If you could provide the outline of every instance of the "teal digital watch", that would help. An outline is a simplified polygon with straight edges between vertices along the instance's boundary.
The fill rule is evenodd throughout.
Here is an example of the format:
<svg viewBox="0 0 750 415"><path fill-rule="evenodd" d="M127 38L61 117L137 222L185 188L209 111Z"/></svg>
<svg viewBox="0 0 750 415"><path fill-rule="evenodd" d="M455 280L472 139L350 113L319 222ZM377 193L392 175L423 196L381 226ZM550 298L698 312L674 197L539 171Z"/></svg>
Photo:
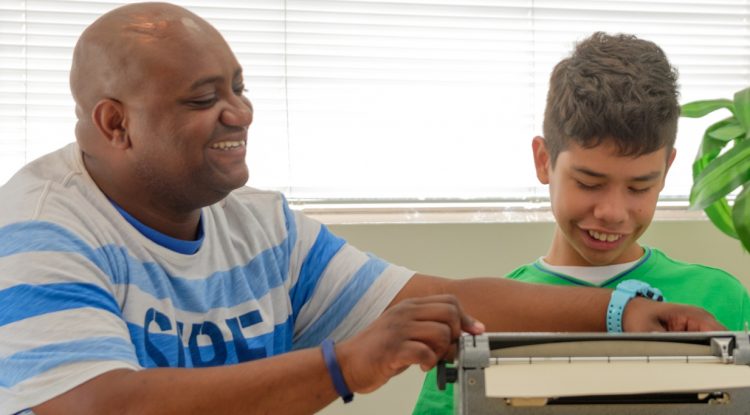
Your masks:
<svg viewBox="0 0 750 415"><path fill-rule="evenodd" d="M627 280L618 284L616 288L612 293L608 307L606 319L607 331L611 333L619 333L623 332L622 321L624 310L627 304L633 297L638 296L644 297L656 301L663 301L665 300L660 290L652 287L647 283L637 280Z"/></svg>

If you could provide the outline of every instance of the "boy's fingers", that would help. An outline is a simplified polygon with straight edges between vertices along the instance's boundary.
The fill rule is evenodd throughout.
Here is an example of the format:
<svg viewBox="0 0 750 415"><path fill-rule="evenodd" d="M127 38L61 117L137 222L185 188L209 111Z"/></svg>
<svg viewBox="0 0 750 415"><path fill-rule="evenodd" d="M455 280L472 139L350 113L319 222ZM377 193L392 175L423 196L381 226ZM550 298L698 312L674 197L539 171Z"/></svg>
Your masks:
<svg viewBox="0 0 750 415"><path fill-rule="evenodd" d="M681 314L676 314L667 320L664 324L666 330L673 331L723 331L727 329L715 320L713 316L708 313L698 309L694 310L687 309ZM694 311L694 313L690 313L690 311Z"/></svg>
<svg viewBox="0 0 750 415"><path fill-rule="evenodd" d="M623 326L626 331L634 332L681 331L718 331L727 330L710 313L698 307L680 304L656 302L638 297L629 302L623 316Z"/></svg>

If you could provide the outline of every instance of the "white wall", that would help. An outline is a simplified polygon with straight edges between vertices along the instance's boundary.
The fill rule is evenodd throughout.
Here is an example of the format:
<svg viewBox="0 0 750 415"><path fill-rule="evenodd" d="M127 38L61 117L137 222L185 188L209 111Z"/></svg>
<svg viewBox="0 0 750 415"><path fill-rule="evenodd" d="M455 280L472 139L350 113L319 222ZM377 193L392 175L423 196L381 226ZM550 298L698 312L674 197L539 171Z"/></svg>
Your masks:
<svg viewBox="0 0 750 415"><path fill-rule="evenodd" d="M371 252L387 260L424 273L458 278L485 275L502 275L520 265L534 260L545 253L549 245L554 223L512 223L508 224L462 224L346 225L331 226L331 230L362 250ZM708 221L665 221L653 223L641 240L643 244L660 248L673 258L689 262L701 263L722 268L737 276L746 286L750 287L750 254L744 253L738 242L721 234ZM344 405L339 401L320 412L325 415L354 414L360 415L391 414L410 414L424 376L418 368L411 368L374 393L356 396L352 403Z"/></svg>

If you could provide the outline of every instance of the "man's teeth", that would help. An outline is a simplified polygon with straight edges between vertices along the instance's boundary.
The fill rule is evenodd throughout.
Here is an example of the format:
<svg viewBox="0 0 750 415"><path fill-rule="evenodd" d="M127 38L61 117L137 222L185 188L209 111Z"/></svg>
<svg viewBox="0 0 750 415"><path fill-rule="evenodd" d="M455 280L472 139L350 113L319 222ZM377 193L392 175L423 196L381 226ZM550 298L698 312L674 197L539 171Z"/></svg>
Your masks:
<svg viewBox="0 0 750 415"><path fill-rule="evenodd" d="M620 234L610 234L602 233L595 231L589 230L588 233L590 236L598 240L605 242L613 242L621 238L623 236Z"/></svg>
<svg viewBox="0 0 750 415"><path fill-rule="evenodd" d="M211 148L218 149L226 150L245 146L245 142L243 141L222 141L211 145Z"/></svg>

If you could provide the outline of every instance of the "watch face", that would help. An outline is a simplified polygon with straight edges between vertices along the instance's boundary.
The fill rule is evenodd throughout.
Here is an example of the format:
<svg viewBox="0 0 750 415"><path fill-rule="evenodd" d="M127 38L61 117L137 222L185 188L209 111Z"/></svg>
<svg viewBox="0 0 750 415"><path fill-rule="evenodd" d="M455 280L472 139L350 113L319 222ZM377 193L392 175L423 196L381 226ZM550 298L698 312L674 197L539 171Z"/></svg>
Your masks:
<svg viewBox="0 0 750 415"><path fill-rule="evenodd" d="M637 280L627 280L618 284L617 289L624 291L632 292L635 294L640 294L640 290L643 288L649 288L651 287L642 282Z"/></svg>
<svg viewBox="0 0 750 415"><path fill-rule="evenodd" d="M622 290L632 292L636 295L641 296L657 301L663 301L664 298L659 289L652 287L646 283L638 280L626 280L619 284L617 287L618 290Z"/></svg>

